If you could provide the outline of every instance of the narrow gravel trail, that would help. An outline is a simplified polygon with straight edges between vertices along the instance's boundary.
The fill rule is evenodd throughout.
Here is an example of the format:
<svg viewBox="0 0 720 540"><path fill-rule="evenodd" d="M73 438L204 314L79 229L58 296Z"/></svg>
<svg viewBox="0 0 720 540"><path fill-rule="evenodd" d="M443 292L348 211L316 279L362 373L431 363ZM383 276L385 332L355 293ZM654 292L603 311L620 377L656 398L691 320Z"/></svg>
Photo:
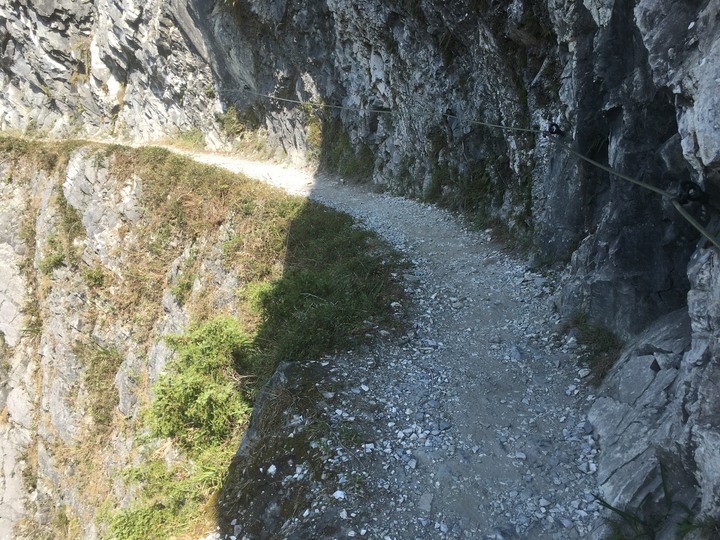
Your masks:
<svg viewBox="0 0 720 540"><path fill-rule="evenodd" d="M599 519L599 509L593 498L597 451L585 414L594 397L579 376L574 343L558 333L558 318L551 310L552 281L532 272L490 240L487 233L469 231L448 212L421 203L370 192L367 187L345 185L339 180L265 163L257 163L214 154L190 154L195 160L243 173L349 213L401 250L415 265L405 279L411 305L396 307L405 310L413 322L410 332L400 339L382 335L371 348L335 356L330 364L330 375L343 383L341 390L329 395L328 418L353 424L364 437L356 449L342 449L353 457L338 459L338 485L318 490L311 506L284 527L288 538L326 537L331 538L358 537L388 539L425 538L587 538ZM362 479L351 490L343 480L350 477Z"/></svg>

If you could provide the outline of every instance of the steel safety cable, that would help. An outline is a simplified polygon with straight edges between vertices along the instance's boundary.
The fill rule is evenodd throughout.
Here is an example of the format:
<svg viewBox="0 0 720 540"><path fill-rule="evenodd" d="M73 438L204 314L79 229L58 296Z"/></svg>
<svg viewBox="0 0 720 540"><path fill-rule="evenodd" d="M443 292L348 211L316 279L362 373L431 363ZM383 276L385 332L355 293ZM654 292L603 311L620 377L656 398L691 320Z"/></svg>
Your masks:
<svg viewBox="0 0 720 540"><path fill-rule="evenodd" d="M549 131L532 128L526 128L463 118L454 114L444 113L440 116L462 122L502 130L550 136L550 141L555 145L578 158L614 176L667 198L681 215L686 220L715 246L720 250L720 242L691 215L682 206L675 196L664 190L646 182L620 172L583 154L553 135L562 134L556 123L551 123ZM388 108L371 108L351 107L320 102L299 100L274 96L254 91L247 87L242 88L226 88L217 92L223 94L246 94L287 103L302 105L309 105L313 107L356 112L386 114L398 114L395 110Z"/></svg>
<svg viewBox="0 0 720 540"><path fill-rule="evenodd" d="M686 210L682 206L679 200L675 196L668 192L657 187L615 170L584 155L565 143L551 136L550 140L556 145L573 155L610 174L656 193L669 200L680 215L716 247L720 250L720 243L716 237L712 234Z"/></svg>

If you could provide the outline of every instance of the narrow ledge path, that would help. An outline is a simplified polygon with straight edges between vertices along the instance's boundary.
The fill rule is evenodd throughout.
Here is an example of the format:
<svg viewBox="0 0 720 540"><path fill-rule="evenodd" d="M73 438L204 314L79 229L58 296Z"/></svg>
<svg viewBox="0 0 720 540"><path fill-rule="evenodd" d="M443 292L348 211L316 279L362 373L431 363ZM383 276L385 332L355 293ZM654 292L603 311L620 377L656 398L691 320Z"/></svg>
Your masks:
<svg viewBox="0 0 720 540"><path fill-rule="evenodd" d="M416 538L539 539L588 538L601 518L595 498L597 447L586 413L595 397L579 375L574 343L559 332L559 319L552 309L553 281L533 272L494 243L487 232L468 231L451 213L426 204L372 192L367 186L347 185L339 179L272 164L249 161L218 154L182 152L198 161L239 172L348 213L391 243L414 264L404 283L411 305L405 306L413 325L401 339L382 337L368 349L336 355L330 363L330 376L343 383L326 414L338 421L354 422L364 433L360 462L338 453L337 461L348 470L339 474L340 482L317 493L311 507L283 527L283 538L351 537L393 540ZM355 476L362 479L353 496L342 480ZM241 525L235 527L238 540L243 537Z"/></svg>

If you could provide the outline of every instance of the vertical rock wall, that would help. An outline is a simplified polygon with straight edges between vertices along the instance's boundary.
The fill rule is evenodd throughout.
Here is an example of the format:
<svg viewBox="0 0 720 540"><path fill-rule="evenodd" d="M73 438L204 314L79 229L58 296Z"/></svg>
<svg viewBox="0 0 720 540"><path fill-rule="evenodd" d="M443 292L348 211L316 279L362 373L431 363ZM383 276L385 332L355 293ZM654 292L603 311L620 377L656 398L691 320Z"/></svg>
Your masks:
<svg viewBox="0 0 720 540"><path fill-rule="evenodd" d="M0 335L4 335L4 344L0 352L3 372L0 408L3 412L0 428L0 538L38 537L47 534L62 534L57 527L58 520L66 520L69 536L95 537L94 516L112 489L111 474L129 460L131 440L121 433L100 442L90 411L95 395L89 392L85 378L87 371L79 350L88 347L117 348L126 358L118 378L122 382L134 368L132 344L126 341L125 321L107 321L109 305L100 305L84 279L82 270L97 264L97 259L118 260L109 254L116 250L118 225L129 218L120 206L105 196L117 187L99 160L87 164L84 151L71 158L68 171L48 172L25 161L15 161L12 154L4 154L0 186L0 217L3 227L0 248L9 255L0 263L0 272L9 278L0 294L3 316L0 320ZM76 205L86 228L75 239L78 260L71 264L73 246L65 245L59 197L74 209ZM108 452L95 455L82 455L96 444ZM83 184L84 205L72 188L79 183ZM50 261L62 250L64 262L56 266ZM124 411L130 419L138 409Z"/></svg>
<svg viewBox="0 0 720 540"><path fill-rule="evenodd" d="M487 223L499 218L515 235L531 237L541 262L573 256L562 292L561 309L566 313L583 311L625 336L635 335L659 316L683 305L689 285L684 271L697 235L667 201L578 160L545 137L481 126L476 121L544 129L553 120L567 133L564 140L586 156L675 194L690 179L712 193L717 190L717 165L710 136L697 136L714 125L715 97L706 90L714 86L718 68L712 57L719 41L712 13L718 2L640 2L637 6L615 2L516 1L497 4L479 1L443 4L427 1L386 2L382 1L268 2L236 1L234 15L254 68L234 79L226 69L218 80L231 89L220 97L248 117L264 117L272 139L280 142L288 154L299 155L314 143L309 138L307 111L291 103L268 100L267 95L304 101L315 100L345 107L333 113L350 145L372 150L372 181L396 191L440 201L480 214ZM233 33L216 26L203 32L218 42L238 42Z"/></svg>
<svg viewBox="0 0 720 540"><path fill-rule="evenodd" d="M589 416L602 447L598 476L601 495L616 508L629 509L640 518L653 524L661 538L673 538L680 521L697 522L720 519L720 427L718 423L720 396L718 392L720 331L719 263L717 250L700 248L694 254L689 266L691 290L688 296L688 307L662 317L632 343L604 383L600 398L594 403Z"/></svg>
<svg viewBox="0 0 720 540"><path fill-rule="evenodd" d="M94 538L103 535L101 513L132 501L132 487L119 480L118 472L132 466L142 453L142 443L136 440L139 411L148 398L149 388L172 353L161 336L183 332L189 317L170 291L190 250L175 240L177 259L153 279L153 288L168 286L156 300L136 297L137 279L150 270L158 254L147 251L148 238L142 236L145 213L142 203L143 180L127 172L110 150L87 148L56 154L38 144L20 158L11 150L0 152L0 252L6 255L0 259L0 434L0 538ZM219 261L223 256L217 244L197 237L197 243L209 246L207 262L196 278L207 303L231 304L237 284Z"/></svg>
<svg viewBox="0 0 720 540"><path fill-rule="evenodd" d="M196 129L202 130L211 145L219 140L213 121L212 77L207 64L207 51L183 2L120 0L42 1L8 0L0 3L0 65L0 128L56 137L79 136L113 136L138 140L155 140Z"/></svg>
<svg viewBox="0 0 720 540"><path fill-rule="evenodd" d="M0 411L0 462L2 469L0 480L0 530L12 531L13 524L25 514L26 487L23 482L24 463L21 456L29 441L29 435L33 420L33 374L37 368L37 363L30 359L27 348L21 342L24 321L21 312L25 298L25 285L20 270L27 249L21 238L19 223L15 216L23 215L27 209L28 199L26 191L4 180L0 185L0 251L3 263L0 267ZM0 168L0 177L7 178L11 167L4 163ZM16 356L23 359L14 360Z"/></svg>

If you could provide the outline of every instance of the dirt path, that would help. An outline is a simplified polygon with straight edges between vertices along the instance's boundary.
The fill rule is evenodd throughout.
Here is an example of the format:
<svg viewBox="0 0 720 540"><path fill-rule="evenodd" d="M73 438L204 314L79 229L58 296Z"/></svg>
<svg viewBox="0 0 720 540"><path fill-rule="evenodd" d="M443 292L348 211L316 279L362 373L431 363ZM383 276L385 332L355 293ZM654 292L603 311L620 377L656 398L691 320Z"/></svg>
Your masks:
<svg viewBox="0 0 720 540"><path fill-rule="evenodd" d="M424 204L380 194L333 179L283 167L209 154L192 154L193 159L246 174L352 214L407 255L416 266L406 278L414 329L400 339L382 338L369 349L334 357L330 372L345 388L332 397L327 413L331 422L352 423L364 436L354 459L340 459L347 448L338 449L339 480L316 491L313 503L282 530L304 537L427 538L586 538L598 519L598 508L593 499L597 452L585 414L593 399L579 377L573 347L558 334L558 317L552 313L550 297L554 284L505 253L483 233L468 231L447 212ZM360 477L350 490L346 478ZM240 524L235 531L242 538Z"/></svg>

